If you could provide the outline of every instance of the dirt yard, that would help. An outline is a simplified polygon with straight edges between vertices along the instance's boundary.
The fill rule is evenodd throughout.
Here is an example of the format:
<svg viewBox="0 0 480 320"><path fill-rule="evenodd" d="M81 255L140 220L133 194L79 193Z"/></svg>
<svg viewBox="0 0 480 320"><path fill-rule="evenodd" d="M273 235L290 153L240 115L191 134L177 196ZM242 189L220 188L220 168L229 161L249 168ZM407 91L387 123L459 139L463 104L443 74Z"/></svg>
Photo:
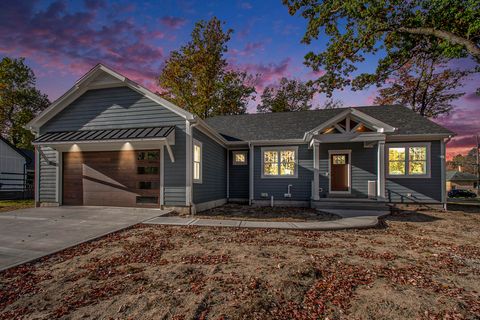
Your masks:
<svg viewBox="0 0 480 320"><path fill-rule="evenodd" d="M341 218L333 214L323 213L311 208L276 207L254 207L246 205L236 204L227 204L212 209L200 212L195 215L195 218L212 219L246 220L280 221L330 221L339 219Z"/></svg>
<svg viewBox="0 0 480 320"><path fill-rule="evenodd" d="M68 250L32 265L25 265L0 274L0 319L204 319L480 319L480 215L477 208L475 213L452 211L447 213L429 212L396 214L387 218L383 228L356 231L312 232L247 229L154 226L141 225Z"/></svg>

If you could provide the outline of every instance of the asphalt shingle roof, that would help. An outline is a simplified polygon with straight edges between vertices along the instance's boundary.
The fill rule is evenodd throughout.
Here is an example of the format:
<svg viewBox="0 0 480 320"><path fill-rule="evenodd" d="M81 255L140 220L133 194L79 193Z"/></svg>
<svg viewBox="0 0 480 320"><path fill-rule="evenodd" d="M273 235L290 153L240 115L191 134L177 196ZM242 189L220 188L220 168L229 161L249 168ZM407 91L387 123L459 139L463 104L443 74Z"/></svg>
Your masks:
<svg viewBox="0 0 480 320"><path fill-rule="evenodd" d="M446 179L449 181L476 181L477 179L477 177L473 174L464 172L454 171L447 171Z"/></svg>
<svg viewBox="0 0 480 320"><path fill-rule="evenodd" d="M293 112L246 114L242 115L220 116L209 118L205 120L211 127L224 136L227 140L236 141L269 140L298 139L302 139L306 131L312 130L324 122L347 109L345 108L340 108L336 109L327 109ZM439 134L454 135L453 132L419 115L407 108L402 106L395 105L391 106L373 106L355 107L360 111L392 126L398 129L391 135L416 134Z"/></svg>

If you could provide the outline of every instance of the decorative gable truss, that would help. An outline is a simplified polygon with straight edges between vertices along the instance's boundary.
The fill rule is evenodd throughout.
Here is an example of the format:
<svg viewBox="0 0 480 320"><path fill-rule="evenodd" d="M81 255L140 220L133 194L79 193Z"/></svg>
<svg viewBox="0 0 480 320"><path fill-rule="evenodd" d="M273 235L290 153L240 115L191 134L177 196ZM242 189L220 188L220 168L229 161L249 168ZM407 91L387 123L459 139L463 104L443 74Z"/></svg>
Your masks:
<svg viewBox="0 0 480 320"><path fill-rule="evenodd" d="M376 132L376 130L367 124L363 123L361 120L353 119L348 114L344 119L325 129L320 134L338 134L357 133L372 132Z"/></svg>
<svg viewBox="0 0 480 320"><path fill-rule="evenodd" d="M362 142L371 142L385 140L385 133L390 132L394 132L395 128L379 120L353 108L349 108L310 131L306 133L304 139L311 143L315 142Z"/></svg>

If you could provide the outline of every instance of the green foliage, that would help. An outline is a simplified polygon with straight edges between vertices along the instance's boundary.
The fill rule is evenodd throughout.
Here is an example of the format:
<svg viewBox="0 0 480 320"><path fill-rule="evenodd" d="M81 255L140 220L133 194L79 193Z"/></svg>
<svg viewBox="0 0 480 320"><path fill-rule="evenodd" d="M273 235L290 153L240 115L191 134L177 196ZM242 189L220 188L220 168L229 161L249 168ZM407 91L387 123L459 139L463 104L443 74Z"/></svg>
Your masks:
<svg viewBox="0 0 480 320"><path fill-rule="evenodd" d="M0 61L0 133L12 142L16 146L22 148L32 148L31 143L34 134L22 127L36 116L39 112L46 108L50 103L47 97L35 88L36 79L34 73L29 67L25 65L23 58L17 59L13 59L6 57Z"/></svg>
<svg viewBox="0 0 480 320"><path fill-rule="evenodd" d="M191 36L191 40L177 51L173 51L162 70L159 79L159 85L166 91L162 94L168 99L190 112L195 114L202 118L218 115L235 114L245 113L248 102L255 92L253 84L255 79L246 73L230 69L224 55L228 49L227 44L233 31L230 29L225 32L222 28L223 23L215 17L210 20L197 22Z"/></svg>
<svg viewBox="0 0 480 320"><path fill-rule="evenodd" d="M452 102L462 96L465 92L457 92L456 89L462 85L461 81L471 73L463 70L454 70L446 67L446 60L438 57L422 53L413 58L411 63L406 64L391 74L390 80L386 87L379 90L379 94L375 100L375 104L399 104L407 106L422 116L435 118L443 114L447 114L452 110L454 106Z"/></svg>
<svg viewBox="0 0 480 320"><path fill-rule="evenodd" d="M309 86L302 82L294 79L290 80L286 78L282 78L277 86L267 86L264 90L261 96L261 104L257 106L257 112L276 112L299 111L308 110L312 107L311 103L315 90Z"/></svg>
<svg viewBox="0 0 480 320"><path fill-rule="evenodd" d="M315 0L283 0L292 15L299 13L309 22L303 40L307 45L325 34L328 39L326 50L318 53L310 52L305 56L305 64L315 71L324 69L326 73L311 83L319 90L330 96L335 89L341 89L349 85L354 90L360 90L371 84L382 84L388 79L389 75L411 61L411 59L421 53L434 53L440 57L448 59L470 57L480 63L480 0L453 1L449 0L384 0L376 1L354 0L349 1L339 0L325 0L320 2ZM352 77L359 64L363 62L367 55L374 55L383 51L387 54L379 60L375 73L365 73Z"/></svg>
<svg viewBox="0 0 480 320"><path fill-rule="evenodd" d="M476 157L477 149L473 148L465 155L458 154L451 159L453 160L447 161L447 169L450 170L458 170L459 165L461 167L463 172L465 172L473 174L477 174L476 163Z"/></svg>

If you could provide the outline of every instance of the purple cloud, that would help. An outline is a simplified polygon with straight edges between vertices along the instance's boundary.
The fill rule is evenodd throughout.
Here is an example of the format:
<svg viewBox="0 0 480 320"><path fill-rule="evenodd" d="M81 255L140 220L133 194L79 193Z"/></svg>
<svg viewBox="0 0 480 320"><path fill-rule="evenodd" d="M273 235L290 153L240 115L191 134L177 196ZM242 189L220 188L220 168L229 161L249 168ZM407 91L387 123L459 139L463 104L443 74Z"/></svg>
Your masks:
<svg viewBox="0 0 480 320"><path fill-rule="evenodd" d="M186 24L187 20L179 17L167 16L165 16L159 19L159 21L164 25L170 28L177 29L181 27Z"/></svg>
<svg viewBox="0 0 480 320"><path fill-rule="evenodd" d="M97 24L99 20L96 10L71 12L64 2L55 2L40 10L34 10L34 3L22 1L15 5L4 6L0 13L0 43L9 44L0 48L0 53L8 55L21 56L31 58L42 66L62 72L82 74L99 62L112 66L128 76L152 88L156 88L154 79L158 76L159 66L164 56L163 49L151 43L152 39L162 38L163 34L148 29L130 20L103 20L101 25ZM88 6L96 6L92 1Z"/></svg>

